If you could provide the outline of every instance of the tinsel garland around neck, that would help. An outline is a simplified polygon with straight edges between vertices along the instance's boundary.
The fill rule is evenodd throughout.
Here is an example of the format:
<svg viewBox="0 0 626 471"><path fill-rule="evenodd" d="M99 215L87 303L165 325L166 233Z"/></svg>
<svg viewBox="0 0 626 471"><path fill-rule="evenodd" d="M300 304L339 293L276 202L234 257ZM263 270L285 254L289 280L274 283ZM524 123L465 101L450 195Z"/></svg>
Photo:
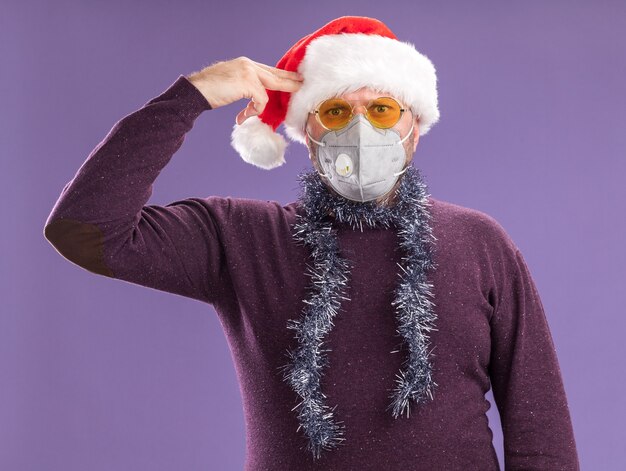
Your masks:
<svg viewBox="0 0 626 471"><path fill-rule="evenodd" d="M292 410L298 409L297 416L300 424L296 432L302 428L308 440L307 449L313 453L314 460L319 458L322 450L328 450L343 443L345 426L333 420L333 410L324 401L326 397L321 390L320 383L324 368L330 365L321 345L333 326L333 319L340 309L341 300L350 301L344 294L349 278L350 262L340 256L338 242L333 225L333 214L336 222L348 223L353 230L380 225L386 228L397 227L401 247L404 251L403 262L399 264L398 281L392 304L396 310L397 332L402 338L408 353L398 374L389 407L394 418L409 412L410 400L420 403L428 396L432 399L432 388L438 384L433 381L428 349L428 333L433 330L436 317L430 284L426 278L428 270L436 268L433 259L435 237L432 233L427 187L418 169L409 164L396 191L396 203L390 206L381 206L372 201L355 202L333 193L315 170L304 170L298 177L302 188L298 200L303 214L297 214L292 235L296 243L306 245L310 250L313 261L307 271L311 278L310 291L301 318L289 320L287 328L294 330L298 345L295 350L287 352L290 362L283 367L285 379L301 400Z"/></svg>

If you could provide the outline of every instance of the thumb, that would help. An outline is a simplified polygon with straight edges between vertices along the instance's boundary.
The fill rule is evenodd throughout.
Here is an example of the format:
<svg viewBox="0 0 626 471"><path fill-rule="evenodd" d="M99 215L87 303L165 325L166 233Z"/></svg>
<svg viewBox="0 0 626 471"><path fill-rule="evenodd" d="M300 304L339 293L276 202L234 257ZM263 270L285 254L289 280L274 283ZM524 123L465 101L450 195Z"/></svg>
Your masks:
<svg viewBox="0 0 626 471"><path fill-rule="evenodd" d="M239 112L237 116L236 117L236 122L239 126L240 125L247 119L252 116L258 115L259 114L254 107L254 104L251 100L246 107L246 108Z"/></svg>

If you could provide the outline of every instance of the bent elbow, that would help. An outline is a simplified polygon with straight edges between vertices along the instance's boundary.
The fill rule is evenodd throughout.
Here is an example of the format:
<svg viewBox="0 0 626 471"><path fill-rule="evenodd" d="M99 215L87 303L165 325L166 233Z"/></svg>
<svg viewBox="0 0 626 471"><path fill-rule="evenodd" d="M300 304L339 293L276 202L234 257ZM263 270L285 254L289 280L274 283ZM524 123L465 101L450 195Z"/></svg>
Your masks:
<svg viewBox="0 0 626 471"><path fill-rule="evenodd" d="M113 272L104 264L104 252L103 248L104 236L100 228L93 224L84 223L75 220L62 218L53 221L46 225L44 229L44 236L53 247L66 259L91 272L109 277L113 277Z"/></svg>

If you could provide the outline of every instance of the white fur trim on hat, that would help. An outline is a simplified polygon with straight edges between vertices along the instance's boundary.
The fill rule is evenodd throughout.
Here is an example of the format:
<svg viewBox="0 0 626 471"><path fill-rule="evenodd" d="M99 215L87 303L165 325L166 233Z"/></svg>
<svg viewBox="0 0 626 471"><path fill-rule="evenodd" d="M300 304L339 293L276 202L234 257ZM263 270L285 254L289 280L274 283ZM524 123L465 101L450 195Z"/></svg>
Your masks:
<svg viewBox="0 0 626 471"><path fill-rule="evenodd" d="M435 68L431 61L410 43L377 35L370 35L359 33L322 36L310 42L298 70L304 77L303 86L296 92L292 93L284 124L286 134L293 140L306 145L304 128L308 115L322 100L368 87L389 93L411 108L415 116L420 115L419 124L419 133L424 136L439 119L437 81Z"/></svg>
<svg viewBox="0 0 626 471"><path fill-rule="evenodd" d="M231 145L241 156L244 161L264 169L269 170L282 165L285 163L284 155L287 144L287 142L281 134L275 133L271 126L265 123L255 115L246 119L241 125L235 124L233 130L231 137Z"/></svg>

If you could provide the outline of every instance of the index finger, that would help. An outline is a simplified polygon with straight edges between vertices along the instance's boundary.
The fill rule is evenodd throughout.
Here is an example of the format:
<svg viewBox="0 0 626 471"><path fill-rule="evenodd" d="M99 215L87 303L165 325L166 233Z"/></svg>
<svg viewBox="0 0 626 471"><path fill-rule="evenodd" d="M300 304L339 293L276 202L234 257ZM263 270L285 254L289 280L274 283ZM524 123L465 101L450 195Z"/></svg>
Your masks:
<svg viewBox="0 0 626 471"><path fill-rule="evenodd" d="M298 91L302 85L302 81L291 80L291 79L274 75L270 72L264 69L259 72L258 77L264 88L271 90L283 91L292 93Z"/></svg>
<svg viewBox="0 0 626 471"><path fill-rule="evenodd" d="M289 71L266 65L258 62L253 62L258 66L264 69L269 72L274 74L282 78L286 78L297 81L301 81L305 78L300 74L296 72Z"/></svg>

